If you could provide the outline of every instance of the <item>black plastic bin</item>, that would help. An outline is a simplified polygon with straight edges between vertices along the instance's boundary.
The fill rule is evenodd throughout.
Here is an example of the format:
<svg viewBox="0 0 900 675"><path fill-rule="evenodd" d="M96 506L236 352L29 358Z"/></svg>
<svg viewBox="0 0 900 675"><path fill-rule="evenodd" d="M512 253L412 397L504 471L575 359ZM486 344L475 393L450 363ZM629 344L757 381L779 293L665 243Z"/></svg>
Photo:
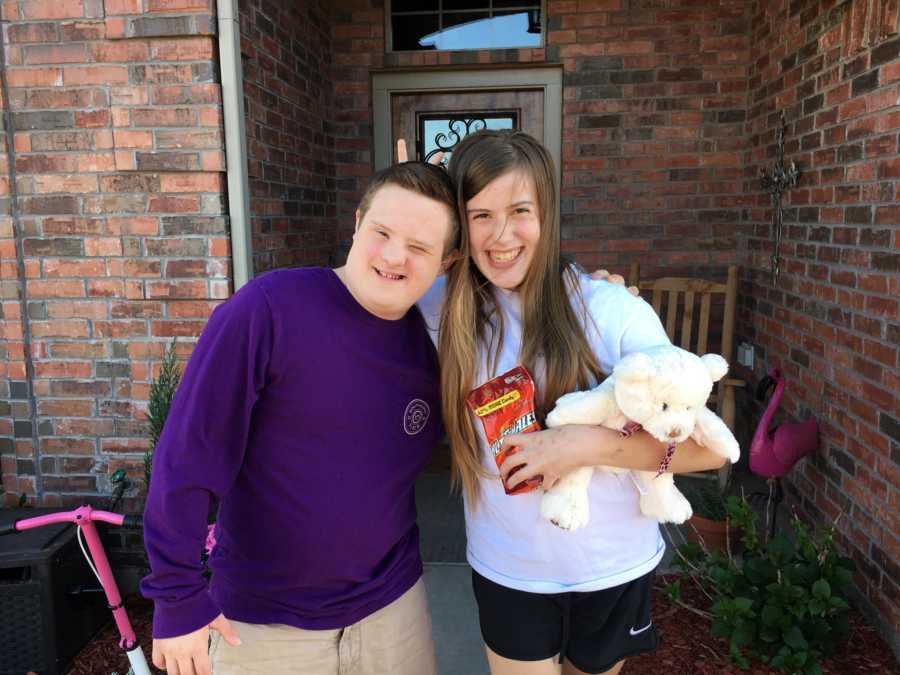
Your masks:
<svg viewBox="0 0 900 675"><path fill-rule="evenodd" d="M99 584L84 559L77 543L75 526L67 524L58 524L0 537L0 675L22 675L30 670L42 675L63 675L74 656L110 618L104 594L97 592ZM60 509L0 509L0 526L20 519L53 512Z"/></svg>

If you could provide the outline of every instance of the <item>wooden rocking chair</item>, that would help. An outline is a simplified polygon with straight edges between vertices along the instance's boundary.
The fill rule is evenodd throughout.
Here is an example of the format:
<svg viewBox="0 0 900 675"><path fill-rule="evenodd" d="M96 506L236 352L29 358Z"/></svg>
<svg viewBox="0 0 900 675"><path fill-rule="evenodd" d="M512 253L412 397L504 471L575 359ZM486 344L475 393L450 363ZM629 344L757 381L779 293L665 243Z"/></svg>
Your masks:
<svg viewBox="0 0 900 675"><path fill-rule="evenodd" d="M641 291L650 293L652 306L663 322L668 336L672 343L684 349L701 355L707 353L711 338L719 337L720 354L731 364L733 343L737 285L737 266L728 267L727 281L723 284L695 278L671 277L641 281L639 263L632 263L629 274L628 285L638 287ZM714 387L710 398L716 402L715 410L733 432L735 420L735 388L745 386L745 382L739 379L723 378ZM720 486L724 486L730 474L731 464L727 464L716 473L708 472L689 474L708 478L718 478ZM716 321L710 321L712 307L723 303L721 299L715 303L716 296L722 296L724 304L720 330L710 330L711 325L716 329ZM699 303L699 313L694 309Z"/></svg>

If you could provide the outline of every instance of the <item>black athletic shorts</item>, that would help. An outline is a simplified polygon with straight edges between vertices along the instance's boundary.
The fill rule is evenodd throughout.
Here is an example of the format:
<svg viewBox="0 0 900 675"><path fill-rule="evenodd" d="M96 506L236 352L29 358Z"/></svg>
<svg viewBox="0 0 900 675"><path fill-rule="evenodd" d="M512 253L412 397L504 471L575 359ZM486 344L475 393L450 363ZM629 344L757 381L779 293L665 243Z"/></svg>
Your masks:
<svg viewBox="0 0 900 675"><path fill-rule="evenodd" d="M496 583L473 571L473 589L478 606L481 629L485 643L496 654L509 659L524 661L539 661L559 655L561 663L565 658L584 673L604 673L624 658L657 649L657 635L651 619L650 607L655 570L639 578L616 587L590 592L571 592L555 594L540 594L511 589Z"/></svg>

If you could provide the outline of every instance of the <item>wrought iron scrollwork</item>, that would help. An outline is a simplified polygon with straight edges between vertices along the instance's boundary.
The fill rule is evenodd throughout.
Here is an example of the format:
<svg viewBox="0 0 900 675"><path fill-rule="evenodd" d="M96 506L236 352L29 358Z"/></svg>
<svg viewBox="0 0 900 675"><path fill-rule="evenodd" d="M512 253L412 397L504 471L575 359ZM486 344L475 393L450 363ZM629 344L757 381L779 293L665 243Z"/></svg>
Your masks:
<svg viewBox="0 0 900 675"><path fill-rule="evenodd" d="M428 162L438 151L446 154L441 164L446 164L448 160L448 153L464 138L470 134L487 128L487 123L484 118L461 116L451 116L448 120L448 132L438 132L434 138L435 148L424 157L424 161Z"/></svg>
<svg viewBox="0 0 900 675"><path fill-rule="evenodd" d="M761 167L759 171L759 176L762 184L772 195L773 212L774 248L771 261L772 284L775 285L780 271L780 249L783 227L783 217L781 201L783 193L788 189L796 186L801 172L792 161L786 170L784 166L784 132L786 125L784 110L782 110L776 137L777 147L776 161L771 173L767 173L765 169Z"/></svg>

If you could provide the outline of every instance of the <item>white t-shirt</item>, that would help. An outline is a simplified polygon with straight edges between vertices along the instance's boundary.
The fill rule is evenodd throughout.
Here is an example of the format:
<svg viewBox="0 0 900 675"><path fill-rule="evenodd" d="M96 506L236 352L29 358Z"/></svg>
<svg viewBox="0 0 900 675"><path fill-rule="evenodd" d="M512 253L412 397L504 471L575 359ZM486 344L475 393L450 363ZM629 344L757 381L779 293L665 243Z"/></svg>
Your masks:
<svg viewBox="0 0 900 675"><path fill-rule="evenodd" d="M541 490L514 496L505 494L493 456L489 453L480 421L476 421L483 465L493 478L481 481L481 496L475 509L465 503L468 563L481 575L507 587L536 593L585 592L618 586L650 572L661 560L665 547L657 522L643 516L639 508L639 494L629 475L595 471L589 486L590 523L574 533L562 530L540 516ZM586 321L586 336L604 372L608 373L626 354L670 342L657 315L646 302L633 296L623 287L581 274L579 280L584 302L593 321ZM495 289L500 310L504 315L504 343L494 373L487 373L484 354L476 380L476 386L518 365L521 342L520 298L517 293ZM436 342L440 313L446 289L444 278L440 278L418 305ZM540 389L542 373L531 373ZM572 305L581 316L580 304L576 299Z"/></svg>

